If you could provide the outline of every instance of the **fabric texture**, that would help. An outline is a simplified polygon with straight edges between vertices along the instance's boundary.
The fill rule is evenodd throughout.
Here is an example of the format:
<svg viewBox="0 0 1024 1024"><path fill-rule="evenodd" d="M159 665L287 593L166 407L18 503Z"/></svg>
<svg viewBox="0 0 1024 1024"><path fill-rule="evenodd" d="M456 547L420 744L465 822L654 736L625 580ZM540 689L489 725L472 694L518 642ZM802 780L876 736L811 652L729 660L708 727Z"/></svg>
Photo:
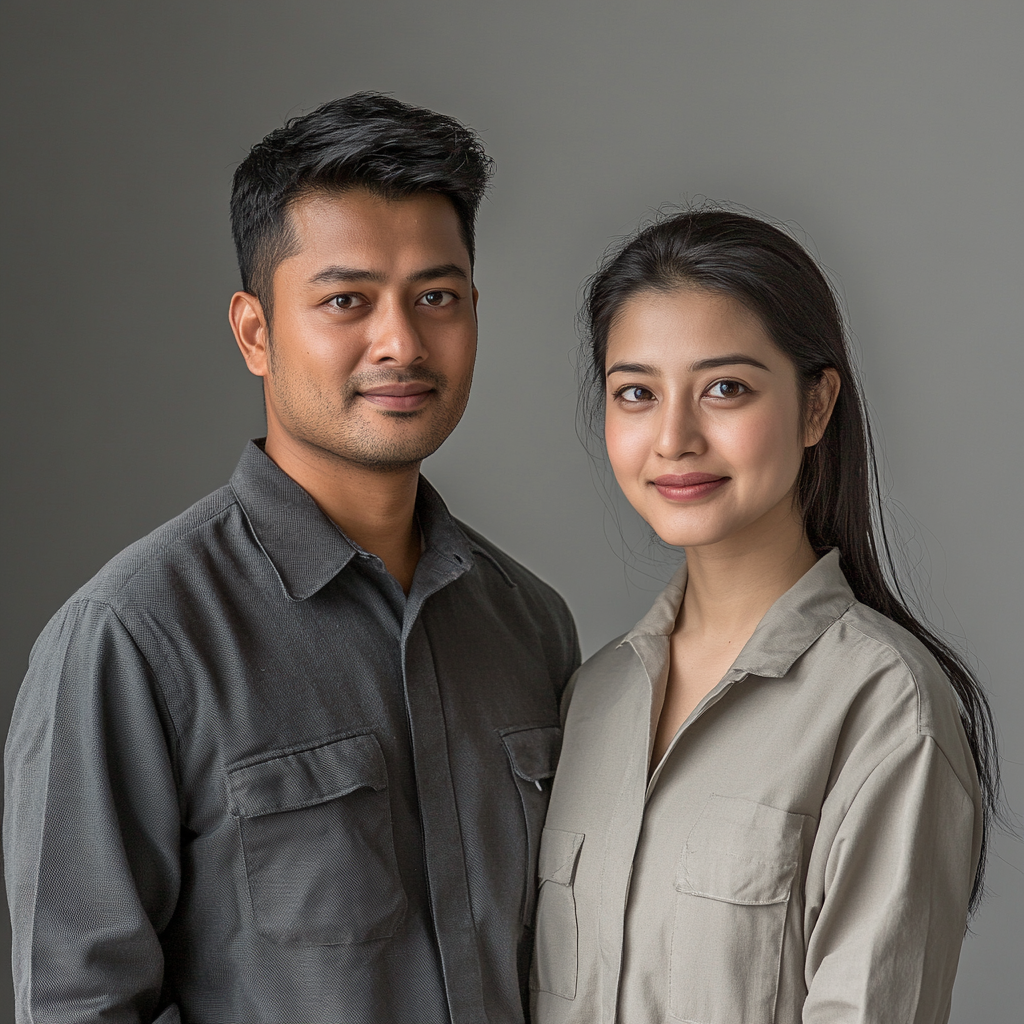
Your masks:
<svg viewBox="0 0 1024 1024"><path fill-rule="evenodd" d="M422 477L415 506L425 545L408 597L378 559L350 542L256 444L250 444L229 484L116 557L54 616L34 647L5 750L4 853L13 931L18 1022L181 1022L465 1024L524 1021L537 848L560 743L559 698L580 657L574 627L564 603L550 588L452 516Z"/></svg>
<svg viewBox="0 0 1024 1024"><path fill-rule="evenodd" d="M685 589L685 565L635 629L593 656L573 678L564 699L565 739L541 844L533 990L533 1024L941 1024L946 1021L981 838L981 795L951 686L928 651L906 631L855 600L833 549L771 607L720 683L697 705L649 775L649 763L668 679L670 638Z"/></svg>

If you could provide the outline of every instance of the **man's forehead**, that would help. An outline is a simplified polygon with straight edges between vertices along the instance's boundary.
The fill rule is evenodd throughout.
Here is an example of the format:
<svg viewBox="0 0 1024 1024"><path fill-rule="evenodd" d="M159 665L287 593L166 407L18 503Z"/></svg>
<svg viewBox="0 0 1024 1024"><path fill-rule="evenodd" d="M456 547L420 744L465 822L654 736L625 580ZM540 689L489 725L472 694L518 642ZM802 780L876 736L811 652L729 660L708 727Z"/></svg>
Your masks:
<svg viewBox="0 0 1024 1024"><path fill-rule="evenodd" d="M446 197L433 193L421 193L398 199L387 199L360 188L337 192L319 192L301 197L289 206L288 215L292 245L288 260L325 260L323 269L330 265L383 272L389 264L405 275L432 267L451 265L462 267L464 277L469 268L469 257L458 216L452 204Z"/></svg>
<svg viewBox="0 0 1024 1024"><path fill-rule="evenodd" d="M387 198L359 187L340 191L318 191L299 197L288 206L287 214L292 224L305 233L326 231L349 233L355 237L366 232L376 238L376 227L400 228L411 234L430 234L449 235L457 240L460 236L460 222L454 206L448 198L436 193L419 193L399 198Z"/></svg>

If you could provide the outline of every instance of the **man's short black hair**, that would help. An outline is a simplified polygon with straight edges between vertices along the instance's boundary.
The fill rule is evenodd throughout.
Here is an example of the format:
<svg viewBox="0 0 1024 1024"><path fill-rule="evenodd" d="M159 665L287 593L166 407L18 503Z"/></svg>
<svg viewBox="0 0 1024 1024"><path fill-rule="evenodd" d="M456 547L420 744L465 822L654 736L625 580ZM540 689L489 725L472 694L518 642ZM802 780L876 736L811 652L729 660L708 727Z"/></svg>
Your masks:
<svg viewBox="0 0 1024 1024"><path fill-rule="evenodd" d="M288 206L307 195L361 188L390 201L428 192L446 196L454 206L472 266L475 253L475 218L494 166L476 133L452 118L427 109L414 107L379 93L363 91L324 104L312 112L289 120L254 146L234 174L231 199L232 231L244 290L256 295L269 317L273 274L278 264L294 251L296 241L288 219Z"/></svg>

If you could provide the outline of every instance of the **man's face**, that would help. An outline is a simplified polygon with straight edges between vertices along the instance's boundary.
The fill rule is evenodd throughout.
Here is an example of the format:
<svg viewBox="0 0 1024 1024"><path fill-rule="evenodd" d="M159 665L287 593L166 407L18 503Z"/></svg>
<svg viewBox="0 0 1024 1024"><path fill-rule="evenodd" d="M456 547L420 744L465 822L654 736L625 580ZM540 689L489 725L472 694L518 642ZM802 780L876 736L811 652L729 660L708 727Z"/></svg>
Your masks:
<svg viewBox="0 0 1024 1024"><path fill-rule="evenodd" d="M472 285L469 257L455 211L448 199L431 193L391 202L356 189L340 194L319 194L297 201L289 210L298 250L279 264L274 273L272 321L266 325L265 356L246 354L250 369L264 377L268 425L268 452L273 444L384 471L410 468L437 449L459 421L468 401L477 343L476 292Z"/></svg>

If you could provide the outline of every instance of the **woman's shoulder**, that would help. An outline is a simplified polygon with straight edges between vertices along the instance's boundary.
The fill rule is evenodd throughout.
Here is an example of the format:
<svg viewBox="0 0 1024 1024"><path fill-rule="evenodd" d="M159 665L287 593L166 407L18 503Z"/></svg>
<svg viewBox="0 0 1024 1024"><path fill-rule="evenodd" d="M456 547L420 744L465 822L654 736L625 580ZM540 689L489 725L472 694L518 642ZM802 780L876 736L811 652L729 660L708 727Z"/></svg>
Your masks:
<svg viewBox="0 0 1024 1024"><path fill-rule="evenodd" d="M853 663L867 662L880 669L888 669L895 684L913 685L925 696L936 690L943 692L948 688L948 681L934 656L918 637L882 613L857 600L837 619L831 631L831 642L843 651L843 658Z"/></svg>
<svg viewBox="0 0 1024 1024"><path fill-rule="evenodd" d="M607 643L583 662L577 672L580 681L588 686L599 687L603 684L620 685L635 674L639 677L645 677L644 662L644 651L636 649L650 638L656 645L660 640L665 647L665 654L667 658L667 637L649 638L645 635L639 634L634 630L616 637Z"/></svg>
<svg viewBox="0 0 1024 1024"><path fill-rule="evenodd" d="M877 697L886 696L895 703L901 693L912 694L916 732L931 737L948 752L962 748L964 740L957 699L949 679L934 655L918 637L882 613L856 600L835 623L829 633L843 664L848 666L851 683L859 680L872 685Z"/></svg>
<svg viewBox="0 0 1024 1024"><path fill-rule="evenodd" d="M562 698L561 709L563 724L571 702L591 701L600 703L605 696L612 696L621 691L623 686L628 686L636 673L638 680L643 677L644 669L633 648L628 642L630 632L615 637L583 662L570 679Z"/></svg>

